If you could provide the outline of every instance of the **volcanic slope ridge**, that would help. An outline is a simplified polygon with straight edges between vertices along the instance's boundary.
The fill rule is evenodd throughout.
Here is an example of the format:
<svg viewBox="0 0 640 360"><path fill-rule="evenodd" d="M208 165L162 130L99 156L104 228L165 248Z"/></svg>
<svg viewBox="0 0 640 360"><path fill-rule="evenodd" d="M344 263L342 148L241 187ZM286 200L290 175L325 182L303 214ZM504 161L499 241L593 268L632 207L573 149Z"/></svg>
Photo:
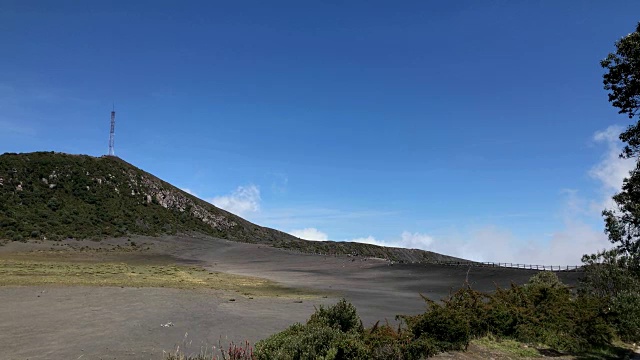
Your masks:
<svg viewBox="0 0 640 360"><path fill-rule="evenodd" d="M30 239L60 240L69 238L82 239L95 239L136 235L157 236L165 234L201 234L234 241L261 244L308 253L363 256L380 258L398 262L427 263L459 259L423 250L385 247L363 243L303 240L278 230L259 226L183 191L117 157L109 156L97 157L49 152L19 153L7 153L0 155L0 241L24 241Z"/></svg>

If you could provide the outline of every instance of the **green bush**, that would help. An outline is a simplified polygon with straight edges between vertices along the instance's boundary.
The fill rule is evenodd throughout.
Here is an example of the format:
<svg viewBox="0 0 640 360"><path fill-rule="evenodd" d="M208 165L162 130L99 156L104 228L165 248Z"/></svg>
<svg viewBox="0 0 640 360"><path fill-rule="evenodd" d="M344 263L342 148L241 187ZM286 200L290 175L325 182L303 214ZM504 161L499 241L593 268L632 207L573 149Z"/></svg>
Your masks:
<svg viewBox="0 0 640 360"><path fill-rule="evenodd" d="M369 350L370 358L374 360L390 360L413 359L414 357L409 356L408 347L411 342L412 337L400 327L396 330L388 324L379 325L379 322L365 332L365 343Z"/></svg>
<svg viewBox="0 0 640 360"><path fill-rule="evenodd" d="M325 324L331 327L334 327L343 332L348 332L350 331L363 332L363 326L356 309L352 304L348 303L345 299L341 299L338 303L330 307L326 308L321 305L307 322L311 324Z"/></svg>
<svg viewBox="0 0 640 360"><path fill-rule="evenodd" d="M354 306L343 299L333 306L318 308L305 324L295 324L286 330L256 344L256 356L260 359L420 359L445 351L457 351L466 349L471 339L491 335L501 338L508 338L529 343L543 344L554 349L580 353L596 347L608 346L614 338L614 323L619 334L628 334L622 339L629 340L637 339L640 332L640 295L636 292L621 292L608 312L608 302L601 298L583 293L576 295L551 272L541 272L532 277L526 285L520 286L514 285L506 289L498 288L493 294L481 293L466 286L439 302L423 297L428 309L424 313L413 316L397 316L401 322L396 330L387 324L381 326L377 324L365 330Z"/></svg>
<svg viewBox="0 0 640 360"><path fill-rule="evenodd" d="M460 350L466 347L469 337L468 323L463 321L462 312L455 318L449 318L443 307L433 303L433 307L427 313L414 317L407 317L411 324L408 329L399 325L397 330L386 324L381 326L377 324L370 329L364 329L354 306L343 299L329 308L319 307L305 324L295 324L285 330L257 343L255 354L257 359L270 359L301 360L309 359L344 360L376 359L385 360L401 359L416 360L448 350Z"/></svg>
<svg viewBox="0 0 640 360"><path fill-rule="evenodd" d="M428 352L436 351L459 350L466 349L471 338L471 323L482 317L481 311L474 307L475 298L469 289L461 289L441 304L427 298L423 297L429 307L425 313L415 316L405 316L401 318L406 322L409 331L418 342L412 346L422 348Z"/></svg>
<svg viewBox="0 0 640 360"><path fill-rule="evenodd" d="M579 293L583 297L589 297L597 299L600 304L600 311L604 314L600 317L606 320L606 324L615 330L615 335L624 341L640 342L640 274L638 269L637 258L626 256L614 250L610 250L595 254L583 256L585 273L580 282Z"/></svg>
<svg viewBox="0 0 640 360"><path fill-rule="evenodd" d="M255 353L258 359L345 359L369 359L369 352L364 340L364 329L355 307L344 299L329 307L320 306L305 324L294 324L285 330L257 343Z"/></svg>
<svg viewBox="0 0 640 360"><path fill-rule="evenodd" d="M547 272L542 272L533 276L526 285L521 287L513 286L507 291L499 291L494 295L492 304L495 310L490 317L493 322L493 330L495 335L513 338L520 341L544 344L558 350L577 352L583 351L594 346L603 346L611 343L613 331L611 326L607 323L602 310L602 302L591 296L576 296L560 281L555 273Z"/></svg>
<svg viewBox="0 0 640 360"><path fill-rule="evenodd" d="M561 288L565 288L567 285L563 284L556 274L556 273L549 271L541 271L530 278L527 283L527 286L532 287L540 286L542 287L556 289Z"/></svg>
<svg viewBox="0 0 640 360"><path fill-rule="evenodd" d="M325 324L324 323L295 324L285 330L257 343L255 352L257 359L276 359L289 360L322 359L326 360L339 359L368 359L368 354L359 334L342 332L338 328L329 326Z"/></svg>
<svg viewBox="0 0 640 360"><path fill-rule="evenodd" d="M449 309L459 314L468 324L470 337L481 337L486 335L488 331L487 312L487 303L490 295L479 292L467 285L454 293L447 299L443 301L445 308Z"/></svg>
<svg viewBox="0 0 640 360"><path fill-rule="evenodd" d="M455 350L465 350L470 340L470 328L468 320L464 317L462 313L440 306L435 306L425 313L416 317L408 322L410 330L416 339L426 341L434 346L440 351Z"/></svg>
<svg viewBox="0 0 640 360"><path fill-rule="evenodd" d="M612 342L615 332L609 321L610 317L606 312L607 304L601 299L590 296L578 296L574 301L574 322L573 335L578 341L580 349L586 349L592 347L602 347Z"/></svg>
<svg viewBox="0 0 640 360"><path fill-rule="evenodd" d="M423 352L457 350L465 349L471 339L485 336L489 334L502 338L511 338L519 341L544 344L558 350L577 352L583 351L593 346L609 345L613 338L613 330L603 311L603 302L596 298L585 296L576 296L558 278L556 274L549 272L542 272L533 276L525 286L512 285L509 289L498 289L492 294L481 293L466 287L457 291L440 303L425 298L429 308L425 313L412 317L404 317L409 330L418 343L411 345L415 347L422 343Z"/></svg>
<svg viewBox="0 0 640 360"><path fill-rule="evenodd" d="M640 294L636 291L623 291L612 298L611 305L611 310L614 315L613 322L617 332L623 341L634 342L640 342Z"/></svg>
<svg viewBox="0 0 640 360"><path fill-rule="evenodd" d="M579 292L583 294L609 299L616 296L618 293L631 290L640 291L640 274L635 263L629 258L624 256L620 256L617 252L613 251L605 251L595 254L583 256L582 260L585 265L583 266L584 274L580 281Z"/></svg>

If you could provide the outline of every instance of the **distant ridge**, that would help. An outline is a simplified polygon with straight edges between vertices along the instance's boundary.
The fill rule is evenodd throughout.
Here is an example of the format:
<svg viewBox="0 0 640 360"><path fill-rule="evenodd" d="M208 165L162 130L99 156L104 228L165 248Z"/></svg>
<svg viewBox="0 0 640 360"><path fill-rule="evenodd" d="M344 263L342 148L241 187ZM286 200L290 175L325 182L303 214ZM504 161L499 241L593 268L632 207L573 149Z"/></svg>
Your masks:
<svg viewBox="0 0 640 360"><path fill-rule="evenodd" d="M197 233L235 241L262 244L309 253L334 254L346 254L357 256L376 257L399 262L417 262L426 263L459 259L431 252L414 249L390 248L367 244L328 241L324 242L303 240L277 230L259 226L189 194L115 156L96 157L49 152L20 153L6 153L0 156L0 240L19 241L30 239L44 239L57 240L69 238L83 239L90 238L94 239L135 235L151 235Z"/></svg>

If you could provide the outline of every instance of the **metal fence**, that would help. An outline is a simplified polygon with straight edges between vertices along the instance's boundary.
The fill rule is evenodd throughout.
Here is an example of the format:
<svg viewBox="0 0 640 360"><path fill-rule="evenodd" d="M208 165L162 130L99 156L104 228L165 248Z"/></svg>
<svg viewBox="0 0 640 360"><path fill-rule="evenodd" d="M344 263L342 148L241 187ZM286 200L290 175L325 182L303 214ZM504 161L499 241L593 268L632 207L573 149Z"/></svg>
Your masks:
<svg viewBox="0 0 640 360"><path fill-rule="evenodd" d="M506 263L484 262L460 261L437 261L436 264L451 266L478 267L495 267L517 269L533 270L546 271L573 271L577 272L583 270L582 266L562 265L538 265L528 264Z"/></svg>

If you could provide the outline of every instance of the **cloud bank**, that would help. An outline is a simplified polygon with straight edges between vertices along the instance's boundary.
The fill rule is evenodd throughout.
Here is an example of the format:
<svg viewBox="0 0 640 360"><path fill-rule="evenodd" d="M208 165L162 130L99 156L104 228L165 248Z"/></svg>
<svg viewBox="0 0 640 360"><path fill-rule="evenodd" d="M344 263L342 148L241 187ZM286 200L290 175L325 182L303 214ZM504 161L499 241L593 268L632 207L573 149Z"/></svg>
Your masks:
<svg viewBox="0 0 640 360"><path fill-rule="evenodd" d="M635 159L621 159L619 156L622 150L622 145L618 138L623 129L621 126L611 126L604 130L596 132L593 137L594 142L606 145L606 150L599 162L590 169L589 174L592 178L600 182L602 198L591 201L591 207L596 211L601 211L605 208L612 208L614 203L611 197L620 190L624 179L629 176L629 172L635 167Z"/></svg>
<svg viewBox="0 0 640 360"><path fill-rule="evenodd" d="M426 250L430 249L434 241L433 237L418 232L412 233L404 230L398 239L387 241L381 241L376 239L371 235L367 237L351 239L347 241L377 245L384 246L405 248Z"/></svg>
<svg viewBox="0 0 640 360"><path fill-rule="evenodd" d="M258 187L254 185L250 185L246 186L240 186L231 194L224 196L218 196L208 201L214 205L237 215L242 216L249 214L258 212L260 209L260 201L261 203L260 191Z"/></svg>
<svg viewBox="0 0 640 360"><path fill-rule="evenodd" d="M304 229L293 230L289 232L292 235L302 239L316 241L327 241L329 236L325 233L315 228L306 228Z"/></svg>
<svg viewBox="0 0 640 360"><path fill-rule="evenodd" d="M617 126L611 126L606 129L595 133L592 139L596 145L604 145L605 149L600 159L588 172L589 176L599 183L600 188L595 198L584 198L576 189L564 189L559 192L564 202L559 212L563 224L562 228L533 241L524 241L518 238L508 229L489 224L464 231L458 234L453 234L435 238L428 234L405 231L396 238L388 240L379 240L372 236L353 239L351 241L386 246L422 249L478 261L487 261L555 265L573 265L580 264L580 259L583 254L596 252L612 246L603 231L603 226L591 225L601 220L600 213L604 208L612 208L614 204L611 197L620 190L624 179L635 166L635 159L619 159L622 146L617 137L623 128Z"/></svg>

